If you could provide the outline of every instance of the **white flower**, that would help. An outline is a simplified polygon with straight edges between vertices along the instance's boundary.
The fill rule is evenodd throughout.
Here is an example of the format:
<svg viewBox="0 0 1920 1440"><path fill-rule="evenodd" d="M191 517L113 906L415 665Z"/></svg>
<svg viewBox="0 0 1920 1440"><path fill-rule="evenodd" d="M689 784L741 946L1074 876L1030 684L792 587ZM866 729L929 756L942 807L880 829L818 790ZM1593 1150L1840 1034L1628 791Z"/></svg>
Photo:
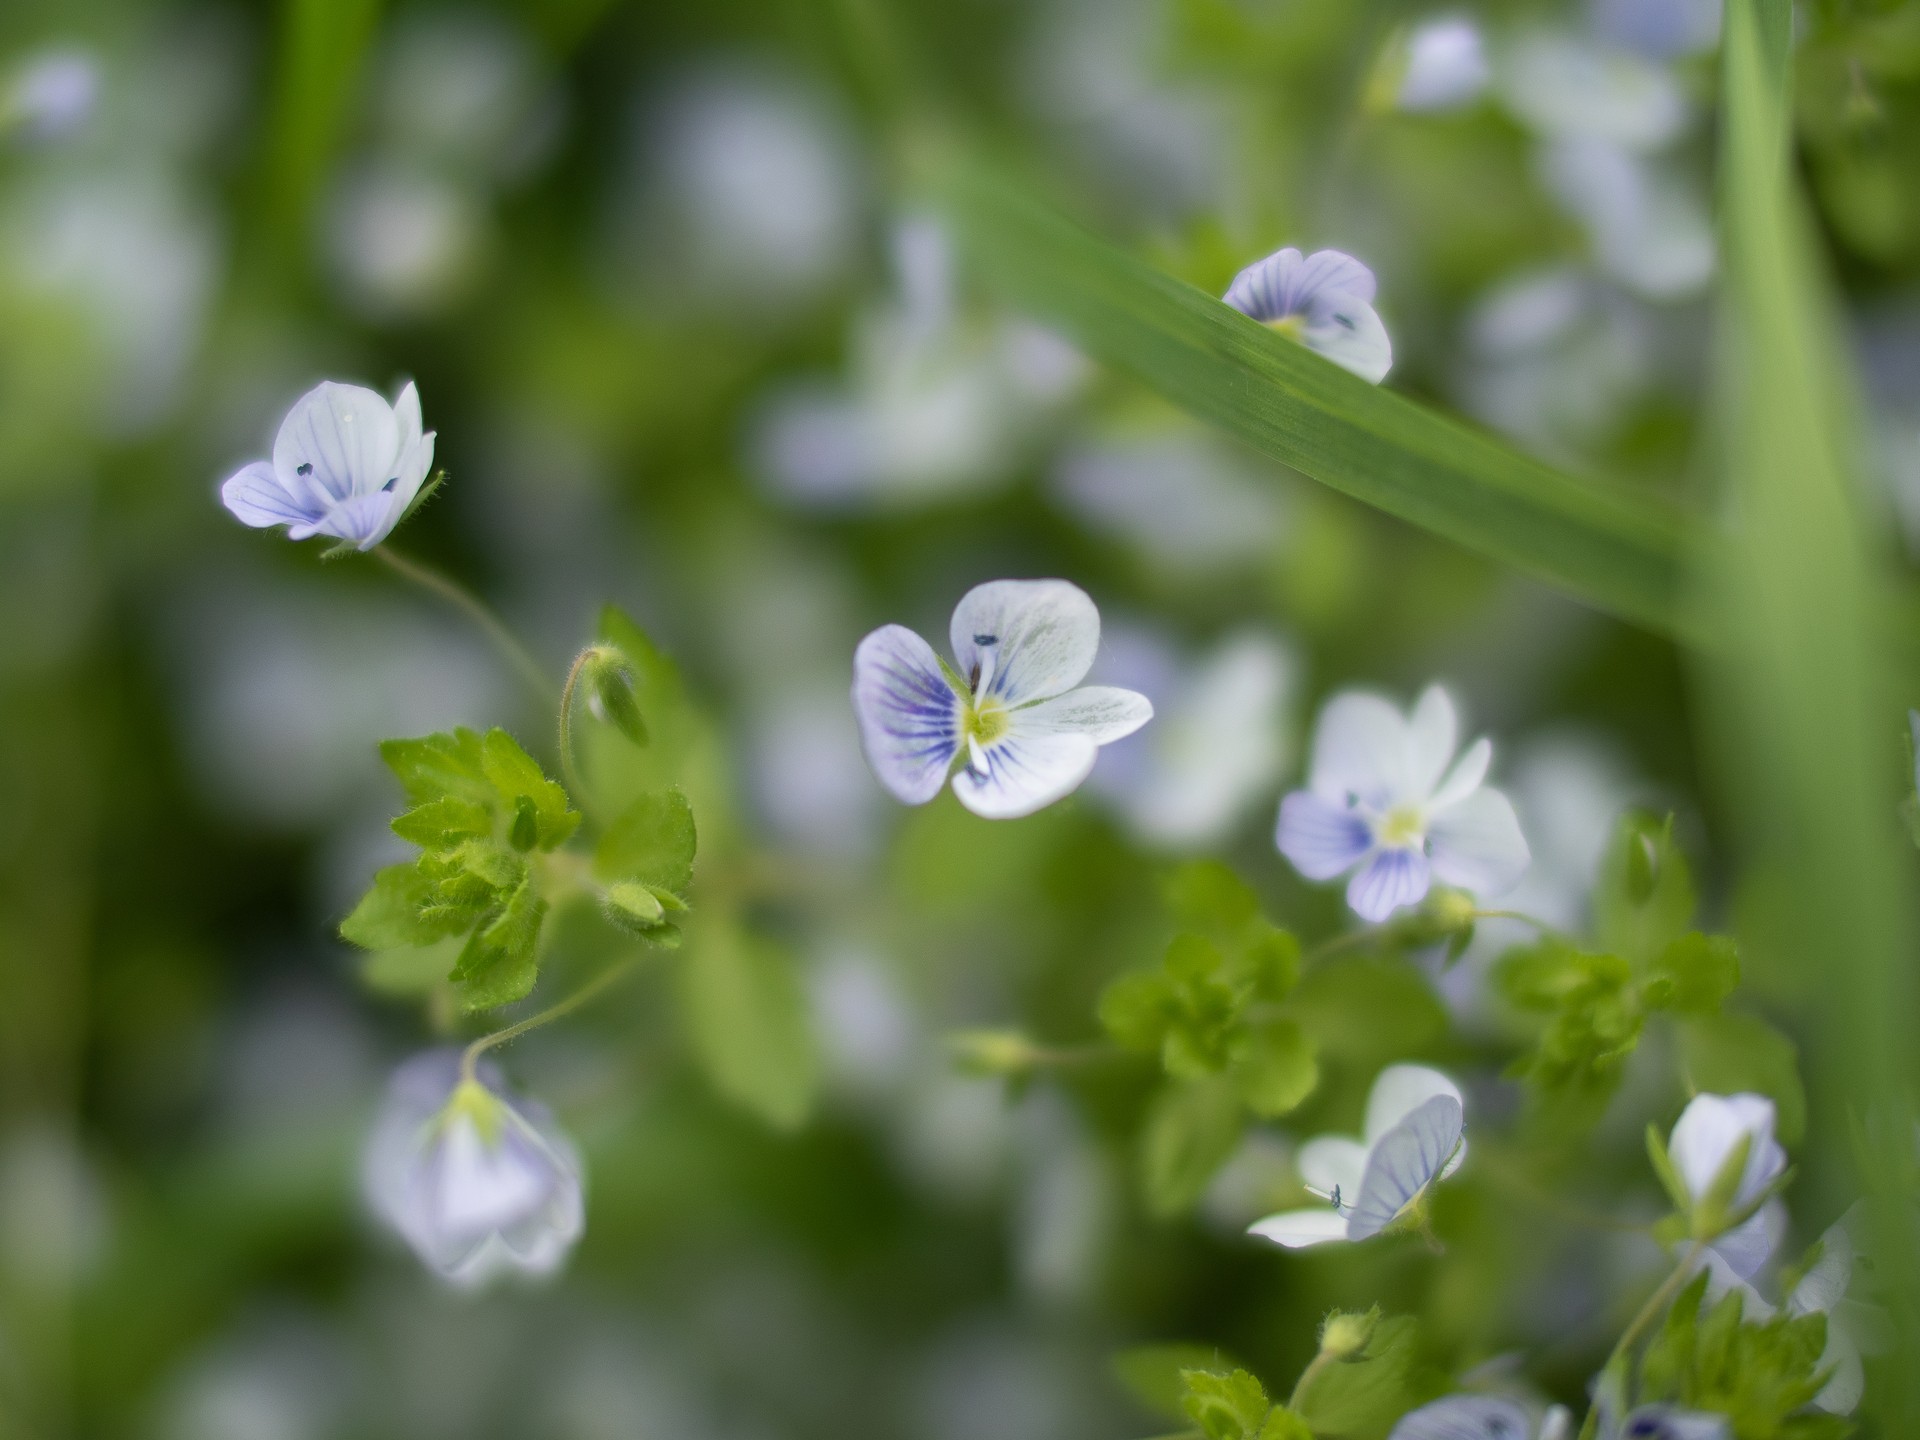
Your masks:
<svg viewBox="0 0 1920 1440"><path fill-rule="evenodd" d="M1309 1189L1328 1198L1328 1205L1277 1213L1252 1224L1250 1232L1292 1249L1341 1240L1363 1240L1381 1232L1421 1199L1430 1183L1452 1173L1465 1158L1463 1103L1459 1090L1443 1073L1417 1065L1401 1064L1384 1069L1374 1083L1367 1105L1364 1138L1320 1136L1303 1145L1297 1158L1298 1170Z"/></svg>
<svg viewBox="0 0 1920 1440"><path fill-rule="evenodd" d="M1591 0L1590 6L1597 31L1610 41L1652 58L1674 58L1712 48L1718 42L1722 7L1718 0Z"/></svg>
<svg viewBox="0 0 1920 1440"><path fill-rule="evenodd" d="M1392 367L1390 339L1371 303L1378 287L1371 269L1342 251L1322 250L1304 258L1299 250L1288 246L1240 271L1224 296L1225 304L1297 341L1366 380L1378 384Z"/></svg>
<svg viewBox="0 0 1920 1440"><path fill-rule="evenodd" d="M1403 68L1394 101L1402 111L1429 113L1460 108L1474 101L1485 89L1493 75L1480 31L1470 20L1457 16L1445 16L1422 22L1406 37Z"/></svg>
<svg viewBox="0 0 1920 1440"><path fill-rule="evenodd" d="M1542 1415L1537 1429L1527 1408L1512 1400L1498 1397L1457 1395L1434 1401L1401 1417L1390 1433L1387 1440L1563 1440L1572 1433L1571 1415L1563 1406L1553 1405Z"/></svg>
<svg viewBox="0 0 1920 1440"><path fill-rule="evenodd" d="M1543 145L1538 159L1547 186L1566 211L1581 222L1590 235L1595 262L1603 273L1644 298L1657 302L1683 299L1700 291L1712 277L1717 259L1711 217L1703 197L1672 164L1662 158L1642 155L1612 140L1576 135L1556 138Z"/></svg>
<svg viewBox="0 0 1920 1440"><path fill-rule="evenodd" d="M100 65L91 53L75 48L58 46L28 57L0 86L0 137L12 129L33 142L51 142L69 137L86 125L96 109L100 88Z"/></svg>
<svg viewBox="0 0 1920 1440"><path fill-rule="evenodd" d="M1600 1440L1732 1440L1733 1433L1727 1417L1715 1413L1682 1409L1665 1405L1654 1404L1637 1407L1616 1424L1608 1414L1604 1414L1599 1430Z"/></svg>
<svg viewBox="0 0 1920 1440"><path fill-rule="evenodd" d="M483 1065L474 1080L461 1080L459 1051L440 1049L413 1058L396 1071L364 1156L363 1179L369 1203L433 1271L456 1285L471 1289L512 1270L536 1276L556 1271L581 1234L584 1221L582 1167L574 1149L540 1106L507 1098L497 1076Z"/></svg>
<svg viewBox="0 0 1920 1440"><path fill-rule="evenodd" d="M1480 896L1497 895L1519 881L1531 858L1511 804L1502 793L1483 784L1491 759L1491 742L1480 738L1455 760L1458 720L1446 691L1430 685L1407 718L1383 697L1351 691L1334 697L1323 710L1316 730L1308 788L1288 794L1281 807L1275 843L1306 878L1325 881L1353 870L1347 902L1364 920L1382 922L1398 908L1422 901L1434 879Z"/></svg>
<svg viewBox="0 0 1920 1440"><path fill-rule="evenodd" d="M1740 1215L1757 1205L1786 1167L1786 1154L1774 1138L1775 1108L1772 1099L1745 1093L1728 1096L1705 1094L1695 1096L1675 1124L1668 1143L1668 1155L1687 1194L1696 1207L1706 1197L1741 1142L1746 1141L1747 1151L1737 1186L1726 1203L1728 1215ZM1742 1238L1757 1246L1770 1222L1763 1211L1756 1211L1739 1226L1719 1237L1722 1247L1731 1241L1736 1255L1744 1261ZM1755 1227L1750 1237L1740 1235L1749 1227ZM1774 1247L1769 1242L1759 1260Z"/></svg>
<svg viewBox="0 0 1920 1440"><path fill-rule="evenodd" d="M884 786L905 804L932 801L956 759L965 762L952 784L964 806L986 818L1026 816L1074 791L1091 772L1098 747L1132 733L1153 716L1145 696L1114 687L1074 687L1090 668L1099 645L1100 616L1087 594L1065 580L1001 580L976 586L956 606L949 630L956 668L947 668L925 640L900 625L887 625L866 636L856 651L852 697L868 761Z"/></svg>
<svg viewBox="0 0 1920 1440"><path fill-rule="evenodd" d="M424 432L416 387L408 382L392 405L369 388L324 381L296 402L280 426L271 461L254 461L224 483L222 501L241 522L257 528L285 524L293 541L326 534L366 551L382 542L408 510L432 466L435 432Z"/></svg>
<svg viewBox="0 0 1920 1440"><path fill-rule="evenodd" d="M1642 151L1661 149L1679 136L1689 120L1688 108L1679 84L1667 70L1629 52L1616 50L1577 36L1541 33L1525 37L1514 45L1503 73L1505 101L1515 117L1537 133L1549 136L1578 136L1604 140Z"/></svg>

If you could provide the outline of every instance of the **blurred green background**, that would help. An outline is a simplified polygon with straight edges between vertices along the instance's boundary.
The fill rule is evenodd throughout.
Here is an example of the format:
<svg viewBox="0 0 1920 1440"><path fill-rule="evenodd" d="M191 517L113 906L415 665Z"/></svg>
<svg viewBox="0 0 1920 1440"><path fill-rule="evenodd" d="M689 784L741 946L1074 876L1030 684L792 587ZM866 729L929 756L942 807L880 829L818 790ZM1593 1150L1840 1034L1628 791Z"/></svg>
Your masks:
<svg viewBox="0 0 1920 1440"><path fill-rule="evenodd" d="M1516 1104L1498 1074L1514 1043L1463 971L1346 975L1383 1018L1329 1044L1326 1083L1296 1120L1254 1133L1189 1218L1156 1220L1136 1198L1130 1147L1148 1076L1101 1066L1016 1091L954 1072L938 1037L962 1025L1015 1025L1064 1044L1092 1038L1099 988L1165 943L1158 880L1180 855L1223 855L1304 935L1337 927L1337 895L1304 888L1272 851L1272 818L1320 696L1355 681L1410 695L1442 677L1496 751L1537 855L1524 903L1572 923L1614 814L1631 802L1674 808L1716 921L1767 898L1736 882L1728 817L1704 787L1685 660L1670 646L1288 473L1085 360L975 285L904 177L929 130L981 136L1064 211L1210 292L1279 244L1340 247L1373 266L1397 361L1388 386L1466 415L1563 467L1678 497L1697 488L1709 332L1715 7L1660 0L1447 6L1479 27L1490 73L1460 104L1426 109L1399 91L1395 57L1426 9L1320 0L816 0L180 3L9 0L0 20L0 468L0 1424L10 1434L269 1440L436 1436L1074 1440L1164 1429L1109 1373L1112 1352L1148 1340L1197 1340L1289 1380L1333 1304L1419 1313L1436 1374L1527 1350L1535 1374L1573 1399L1659 1255L1649 1243L1568 1229L1471 1171L1439 1200L1449 1245L1293 1256L1242 1238L1246 1221L1289 1198L1288 1137L1353 1125L1379 1064L1414 1057L1453 1067L1493 1125ZM508 1053L507 1069L557 1110L588 1157L588 1232L552 1287L447 1296L363 1216L355 1153L387 1069L429 1038L411 1009L369 992L334 928L377 867L401 856L376 740L456 724L508 723L550 760L550 725L462 620L359 557L335 562L232 522L215 492L319 378L418 384L450 483L396 540L484 593L557 671L611 599L674 653L705 710L819 1044L819 1090L787 1128L728 1104L698 1073L660 975ZM1161 715L1070 802L1017 825L892 806L865 772L845 696L853 645L887 620L940 636L953 601L981 579L1065 575L1102 606L1104 676L1149 691ZM1920 6L1827 0L1803 7L1796 136L1867 392L1877 501L1897 536L1920 540ZM1643 1109L1563 1161L1569 1184L1632 1212L1658 1206L1638 1145ZM1817 974L1759 956L1747 975L1790 1032Z"/></svg>

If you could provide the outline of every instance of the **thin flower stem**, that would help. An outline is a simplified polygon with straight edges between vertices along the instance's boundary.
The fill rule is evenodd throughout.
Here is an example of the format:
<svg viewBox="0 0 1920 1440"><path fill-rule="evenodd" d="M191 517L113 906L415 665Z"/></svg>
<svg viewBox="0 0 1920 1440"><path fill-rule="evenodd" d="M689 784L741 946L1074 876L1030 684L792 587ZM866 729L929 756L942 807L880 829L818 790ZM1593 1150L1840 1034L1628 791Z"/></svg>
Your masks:
<svg viewBox="0 0 1920 1440"><path fill-rule="evenodd" d="M597 996L636 967L642 956L635 954L610 966L566 998L527 1018L476 1039L465 1048L461 1062L462 1081L474 1081L477 1062L482 1054L569 1014Z"/></svg>
<svg viewBox="0 0 1920 1440"><path fill-rule="evenodd" d="M1663 1313L1689 1280L1706 1248L1705 1240L1695 1240L1670 1275L1649 1297L1622 1333L1601 1373L1603 1377L1628 1356L1644 1330ZM1591 1440L1597 1431L1600 1406L1596 1403L1589 1408L1577 1440Z"/></svg>
<svg viewBox="0 0 1920 1440"><path fill-rule="evenodd" d="M371 552L397 574L458 608L474 621L532 690L546 703L552 693L551 677L492 609L470 591L451 578L382 544Z"/></svg>
<svg viewBox="0 0 1920 1440"><path fill-rule="evenodd" d="M1125 1057L1129 1053L1117 1045L1104 1042L1090 1042L1082 1045L1053 1047L1036 1045L1029 1053L1029 1060L1036 1066L1063 1068L1086 1064L1094 1064Z"/></svg>
<svg viewBox="0 0 1920 1440"><path fill-rule="evenodd" d="M1335 1357L1322 1348L1302 1371L1288 1399L1286 1409L1297 1411L1300 1404L1311 1382L1330 1365L1335 1363Z"/></svg>
<svg viewBox="0 0 1920 1440"><path fill-rule="evenodd" d="M1304 969L1340 952L1366 944L1378 939L1384 932L1385 926L1369 926L1339 934L1317 944L1302 955L1301 966Z"/></svg>
<svg viewBox="0 0 1920 1440"><path fill-rule="evenodd" d="M1544 935L1565 937L1566 932L1537 917L1519 911L1504 909L1476 909L1472 912L1475 921L1485 919L1505 919L1517 921L1531 926Z"/></svg>
<svg viewBox="0 0 1920 1440"><path fill-rule="evenodd" d="M562 688L558 716L558 749L563 778L570 793L583 804L587 803L586 791L576 765L572 740L572 718L575 694L579 679L593 651L591 645L580 652L571 665Z"/></svg>

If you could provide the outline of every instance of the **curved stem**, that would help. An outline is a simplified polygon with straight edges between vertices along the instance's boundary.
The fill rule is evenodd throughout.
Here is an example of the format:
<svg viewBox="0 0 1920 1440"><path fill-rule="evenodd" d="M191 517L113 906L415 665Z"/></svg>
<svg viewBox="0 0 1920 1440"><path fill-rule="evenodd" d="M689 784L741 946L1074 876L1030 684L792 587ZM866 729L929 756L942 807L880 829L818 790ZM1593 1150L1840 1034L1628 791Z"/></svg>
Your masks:
<svg viewBox="0 0 1920 1440"><path fill-rule="evenodd" d="M593 651L591 646L582 650L572 663L562 687L558 716L558 751L563 778L570 793L584 805L588 799L575 760L572 739L572 718L575 695L579 679Z"/></svg>
<svg viewBox="0 0 1920 1440"><path fill-rule="evenodd" d="M461 1079L472 1082L479 1057L487 1051L561 1018L586 1004L636 967L642 956L635 954L610 966L569 996L534 1015L474 1040L463 1051L461 1062Z"/></svg>
<svg viewBox="0 0 1920 1440"><path fill-rule="evenodd" d="M1379 938L1386 927L1380 926L1368 926L1338 934L1321 942L1303 953L1300 967L1304 969L1342 951L1366 944Z"/></svg>
<svg viewBox="0 0 1920 1440"><path fill-rule="evenodd" d="M539 663L491 608L470 591L449 577L382 544L371 552L396 573L459 609L474 621L544 704L552 693L551 678Z"/></svg>
<svg viewBox="0 0 1920 1440"><path fill-rule="evenodd" d="M1706 1241L1694 1240L1674 1270L1649 1297L1622 1333L1600 1374L1604 1377L1624 1360L1647 1327L1661 1315L1687 1283L1706 1248ZM1596 1402L1589 1408L1577 1440L1591 1440L1597 1430L1600 1405Z"/></svg>
<svg viewBox="0 0 1920 1440"><path fill-rule="evenodd" d="M1300 1403L1310 1383L1334 1361L1334 1357L1322 1348L1302 1371L1288 1399L1286 1408L1297 1412Z"/></svg>

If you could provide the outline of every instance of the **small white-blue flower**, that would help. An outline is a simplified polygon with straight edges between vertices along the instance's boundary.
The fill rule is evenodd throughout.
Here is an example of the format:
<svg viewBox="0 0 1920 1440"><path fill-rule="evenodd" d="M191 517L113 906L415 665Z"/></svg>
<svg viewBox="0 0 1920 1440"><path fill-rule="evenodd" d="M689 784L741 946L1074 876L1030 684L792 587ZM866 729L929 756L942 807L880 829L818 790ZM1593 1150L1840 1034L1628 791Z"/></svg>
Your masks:
<svg viewBox="0 0 1920 1440"><path fill-rule="evenodd" d="M1307 788L1289 794L1282 803L1276 837L1279 850L1307 879L1328 880L1352 871L1346 900L1360 918L1379 923L1399 908L1420 903L1435 880L1482 897L1503 893L1522 877L1531 858L1512 806L1504 794L1483 784L1493 755L1490 741L1481 737L1455 759L1458 725L1453 703L1437 684L1424 692L1409 717L1379 695L1346 691L1327 703L1317 725Z"/></svg>
<svg viewBox="0 0 1920 1440"><path fill-rule="evenodd" d="M424 431L417 388L409 381L391 405L372 389L329 381L315 387L294 404L280 426L270 461L253 461L223 484L223 504L243 523L258 528L285 525L293 541L324 534L367 551L385 539L411 506L432 466L435 432Z"/></svg>
<svg viewBox="0 0 1920 1440"><path fill-rule="evenodd" d="M1564 1406L1552 1405L1541 1415L1537 1428L1528 1409L1514 1400L1494 1396L1454 1395L1430 1403L1404 1415L1390 1433L1387 1440L1566 1440L1573 1433L1571 1414Z"/></svg>
<svg viewBox="0 0 1920 1440"><path fill-rule="evenodd" d="M1729 1215L1745 1217L1739 1225L1717 1237L1716 1246L1743 1277L1756 1272L1776 1244L1781 1224L1756 1207L1787 1167L1786 1154L1775 1138L1775 1108L1773 1100L1756 1094L1743 1093L1727 1096L1700 1094L1692 1099L1672 1129L1666 1151L1684 1188L1696 1206L1708 1196L1721 1172L1743 1141L1747 1145L1743 1169L1727 1207Z"/></svg>
<svg viewBox="0 0 1920 1440"><path fill-rule="evenodd" d="M505 1273L541 1276L556 1271L581 1234L584 1223L582 1167L576 1152L541 1106L508 1097L496 1073L482 1065L473 1079L462 1079L459 1051L437 1050L414 1057L396 1071L363 1159L363 1182L370 1205L438 1276L462 1288L475 1288Z"/></svg>
<svg viewBox="0 0 1920 1440"><path fill-rule="evenodd" d="M1372 270L1355 258L1330 248L1307 256L1288 246L1240 271L1227 291L1223 302L1373 383L1381 382L1392 366L1390 339L1371 303L1378 288Z"/></svg>
<svg viewBox="0 0 1920 1440"><path fill-rule="evenodd" d="M1480 96L1492 79L1492 68L1480 30L1470 19L1452 15L1433 18L1418 24L1406 38L1394 103L1402 110L1417 113L1434 113L1461 108Z"/></svg>
<svg viewBox="0 0 1920 1440"><path fill-rule="evenodd" d="M1083 590L1065 580L998 580L972 588L953 611L950 635L955 664L949 668L922 637L896 624L869 633L856 650L852 696L867 759L883 785L904 804L925 804L936 796L956 760L963 762L952 787L964 806L987 819L1026 816L1074 791L1091 773L1098 747L1133 733L1152 717L1152 704L1137 692L1107 686L1076 687L1093 663L1101 635L1097 608Z"/></svg>
<svg viewBox="0 0 1920 1440"><path fill-rule="evenodd" d="M1307 1142L1299 1151L1296 1164L1305 1185L1329 1203L1270 1215L1249 1227L1250 1232L1291 1249L1344 1240L1359 1241L1378 1234L1418 1204L1432 1183L1454 1172L1465 1158L1463 1098L1448 1076L1426 1067L1401 1063L1385 1068L1376 1079L1368 1100L1363 1137L1321 1136Z"/></svg>
<svg viewBox="0 0 1920 1440"><path fill-rule="evenodd" d="M27 141L46 143L65 139L82 130L97 109L101 86L100 65L87 50L63 46L48 49L27 57L0 84L0 138L12 130Z"/></svg>

